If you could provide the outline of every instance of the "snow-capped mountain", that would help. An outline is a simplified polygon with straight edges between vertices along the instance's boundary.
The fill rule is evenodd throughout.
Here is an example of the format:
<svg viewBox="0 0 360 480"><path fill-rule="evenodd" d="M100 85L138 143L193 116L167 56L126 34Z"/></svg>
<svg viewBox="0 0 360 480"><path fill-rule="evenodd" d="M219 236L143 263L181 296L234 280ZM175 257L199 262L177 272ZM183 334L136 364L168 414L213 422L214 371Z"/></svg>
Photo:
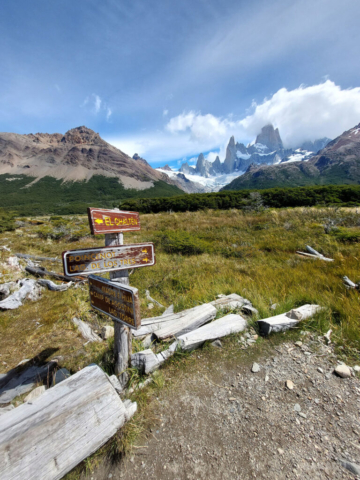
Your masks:
<svg viewBox="0 0 360 480"><path fill-rule="evenodd" d="M179 170L170 172L168 166L158 169L167 174L173 179L180 180L179 174L185 179L190 180L186 187L190 194L198 188L202 188L197 192L212 191L217 191L235 178L240 176L247 170L250 165L274 165L287 162L306 161L313 157L317 152L326 146L330 139L324 138L313 142L309 141L304 143L296 149L285 149L278 129L274 129L273 125L266 125L261 130L254 142L246 146L242 143L236 142L234 136L231 137L227 147L224 161L222 163L218 155L214 162L207 161L202 153L199 155L195 166L190 166L187 162L182 164ZM191 185L194 181L197 185Z"/></svg>

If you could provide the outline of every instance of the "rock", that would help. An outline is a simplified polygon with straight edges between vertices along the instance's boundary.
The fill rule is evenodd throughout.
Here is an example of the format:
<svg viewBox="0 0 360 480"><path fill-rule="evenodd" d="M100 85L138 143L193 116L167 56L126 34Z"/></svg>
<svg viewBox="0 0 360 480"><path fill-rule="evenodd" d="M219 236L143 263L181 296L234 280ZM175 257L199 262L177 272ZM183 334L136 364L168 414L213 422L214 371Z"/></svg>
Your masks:
<svg viewBox="0 0 360 480"><path fill-rule="evenodd" d="M360 475L360 466L356 464L343 459L339 459L340 464L345 468L351 472L355 475Z"/></svg>
<svg viewBox="0 0 360 480"><path fill-rule="evenodd" d="M307 418L307 415L301 412L297 413L300 414L298 415L305 419Z"/></svg>
<svg viewBox="0 0 360 480"><path fill-rule="evenodd" d="M322 368L320 367L318 367L317 370L318 372L323 374L324 372Z"/></svg>
<svg viewBox="0 0 360 480"><path fill-rule="evenodd" d="M357 365L353 367L354 371L356 372L360 372L360 366L357 366Z"/></svg>
<svg viewBox="0 0 360 480"><path fill-rule="evenodd" d="M253 338L255 341L259 338L257 334L253 335Z"/></svg>
<svg viewBox="0 0 360 480"><path fill-rule="evenodd" d="M299 412L301 412L301 406L299 404L295 404L294 407L294 411Z"/></svg>
<svg viewBox="0 0 360 480"><path fill-rule="evenodd" d="M39 397L46 391L46 387L43 385L38 387L37 387L33 390L24 398L24 402L29 402L34 400Z"/></svg>
<svg viewBox="0 0 360 480"><path fill-rule="evenodd" d="M270 376L266 375L264 381L265 379L265 382L269 381L269 377Z"/></svg>
<svg viewBox="0 0 360 480"><path fill-rule="evenodd" d="M277 310L275 309L279 306L277 305L279 304L275 303L271 305L270 309L273 310Z"/></svg>
<svg viewBox="0 0 360 480"><path fill-rule="evenodd" d="M300 347L304 344L300 341L297 341L297 343L296 341L294 345Z"/></svg>
<svg viewBox="0 0 360 480"><path fill-rule="evenodd" d="M294 384L291 380L287 380L286 383L286 387L291 390L295 389L294 388Z"/></svg>
<svg viewBox="0 0 360 480"><path fill-rule="evenodd" d="M220 340L218 339L217 339L210 344L215 347L222 348L222 344Z"/></svg>
<svg viewBox="0 0 360 480"><path fill-rule="evenodd" d="M153 303L149 303L147 307L149 309L153 309L154 308L154 304Z"/></svg>
<svg viewBox="0 0 360 480"><path fill-rule="evenodd" d="M57 370L55 374L53 376L52 385L50 386L54 386L59 383L60 383L67 378L71 376L70 372L65 368L60 368L62 369Z"/></svg>
<svg viewBox="0 0 360 480"><path fill-rule="evenodd" d="M342 378L348 378L351 376L351 372L349 367L347 365L343 364L344 365L340 365L336 366L335 371L336 374Z"/></svg>
<svg viewBox="0 0 360 480"><path fill-rule="evenodd" d="M284 454L284 450L280 448L277 449L277 450L280 455L283 455Z"/></svg>
<svg viewBox="0 0 360 480"><path fill-rule="evenodd" d="M109 339L110 338L114 337L114 327L112 326L103 326L101 330L101 337L105 340Z"/></svg>
<svg viewBox="0 0 360 480"><path fill-rule="evenodd" d="M260 365L256 363L253 363L251 371L254 373L256 373L260 371Z"/></svg>

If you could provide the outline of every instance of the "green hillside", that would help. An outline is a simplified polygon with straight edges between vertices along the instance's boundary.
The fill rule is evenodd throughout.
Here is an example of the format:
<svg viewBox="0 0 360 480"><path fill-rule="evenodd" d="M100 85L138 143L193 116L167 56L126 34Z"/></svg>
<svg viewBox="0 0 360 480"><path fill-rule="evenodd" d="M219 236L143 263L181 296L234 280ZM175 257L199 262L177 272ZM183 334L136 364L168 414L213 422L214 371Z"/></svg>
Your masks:
<svg viewBox="0 0 360 480"><path fill-rule="evenodd" d="M14 211L19 215L74 214L84 214L88 206L102 207L107 208L117 206L122 201L139 197L143 198L168 197L185 193L175 186L159 181L155 182L153 187L143 190L125 189L117 178L101 176L93 176L89 181L67 182L50 177L44 177L29 187L25 187L36 178L23 175L14 176L6 174L0 176L0 204L3 209Z"/></svg>

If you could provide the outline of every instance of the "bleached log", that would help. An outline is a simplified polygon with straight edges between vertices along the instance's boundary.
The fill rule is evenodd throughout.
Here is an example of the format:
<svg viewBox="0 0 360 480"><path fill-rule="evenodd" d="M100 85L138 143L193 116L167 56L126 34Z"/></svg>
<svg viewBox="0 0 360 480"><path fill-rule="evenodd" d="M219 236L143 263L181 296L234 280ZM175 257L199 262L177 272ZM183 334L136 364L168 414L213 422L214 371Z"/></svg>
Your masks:
<svg viewBox="0 0 360 480"><path fill-rule="evenodd" d="M214 319L217 311L215 307L209 304L204 304L193 309L185 315L180 318L170 322L168 322L159 329L153 332L157 339L162 340L174 336L179 336L189 332L198 328L208 322Z"/></svg>
<svg viewBox="0 0 360 480"><path fill-rule="evenodd" d="M156 354L150 349L145 350L131 355L131 365L136 368L142 373L148 374L159 368L162 363L163 363L174 354L178 345L178 341L174 341L168 349L158 354Z"/></svg>
<svg viewBox="0 0 360 480"><path fill-rule="evenodd" d="M311 247L307 245L306 244L306 248L309 253L312 254L316 256L322 257L324 256L317 251Z"/></svg>
<svg viewBox="0 0 360 480"><path fill-rule="evenodd" d="M30 403L25 403L2 416L0 426L0 459L2 480L17 480L60 479L80 462L97 450L122 427L136 409L136 404L127 402L126 407L104 373L96 364L85 368L47 391Z"/></svg>
<svg viewBox="0 0 360 480"><path fill-rule="evenodd" d="M57 361L53 361L41 366L34 365L24 369L26 370L17 368L11 370L5 375L0 378L0 404L5 404L10 402L18 396L28 392L35 388L38 383L46 382L46 383L50 382L53 370L57 367Z"/></svg>
<svg viewBox="0 0 360 480"><path fill-rule="evenodd" d="M241 308L243 305L248 304L246 305L251 305L250 301L236 294L229 294L231 295L224 296L214 301L210 302L210 304L214 306L217 310L230 309Z"/></svg>
<svg viewBox="0 0 360 480"><path fill-rule="evenodd" d="M264 319L258 320L258 324L260 329L260 334L267 335L273 332L278 332L287 330L292 327L296 326L300 321L311 317L322 310L324 308L317 305L307 304L292 310L286 313Z"/></svg>
<svg viewBox="0 0 360 480"><path fill-rule="evenodd" d="M299 251L295 252L300 255L312 258L321 260L331 262L335 260L328 258L327 258L323 256L314 255L312 254Z"/></svg>
<svg viewBox="0 0 360 480"><path fill-rule="evenodd" d="M29 279L24 279L19 281L20 289L15 292L7 298L0 302L0 309L5 310L10 310L19 308L23 303L23 301L27 298L34 301L38 299L40 295L40 289L35 280Z"/></svg>
<svg viewBox="0 0 360 480"><path fill-rule="evenodd" d="M57 258L45 257L36 256L27 254L15 253L15 254L18 258L31 259L38 261L44 261L57 262L61 263L61 260Z"/></svg>
<svg viewBox="0 0 360 480"><path fill-rule="evenodd" d="M179 344L182 350L190 351L202 345L206 340L214 340L235 333L245 330L247 326L247 321L239 315L233 314L229 314L222 318L212 322L193 331L184 335L179 336L178 339Z"/></svg>
<svg viewBox="0 0 360 480"><path fill-rule="evenodd" d="M1 284L0 287L0 299L4 299L10 295L11 289L13 289L15 287L16 283L14 282L6 282L8 283Z"/></svg>
<svg viewBox="0 0 360 480"><path fill-rule="evenodd" d="M65 291L74 283L72 282L68 282L70 283L58 285L53 282L50 280L45 279L41 279L36 282L40 285L48 288L49 290L54 291Z"/></svg>
<svg viewBox="0 0 360 480"><path fill-rule="evenodd" d="M166 309L163 313L162 316L169 315L169 314L173 314L174 312L174 306L173 304L171 305L167 308Z"/></svg>
<svg viewBox="0 0 360 480"><path fill-rule="evenodd" d="M77 326L80 331L81 335L89 342L102 342L102 340L91 328L88 324L75 317L72 320L75 325Z"/></svg>
<svg viewBox="0 0 360 480"><path fill-rule="evenodd" d="M351 288L357 288L359 287L346 276L343 276L343 281L346 287Z"/></svg>
<svg viewBox="0 0 360 480"><path fill-rule="evenodd" d="M79 275L79 276L74 277L76 276L71 277L54 272L49 271L44 268L40 267L33 267L27 266L26 268L25 266L25 271L35 276L49 276L53 277L58 280L70 282L70 281L77 282L83 281L87 278Z"/></svg>
<svg viewBox="0 0 360 480"><path fill-rule="evenodd" d="M150 295L150 294L149 290L146 290L145 293L146 298L151 302L152 302L161 307L164 308L162 304L161 304L157 301L153 299Z"/></svg>

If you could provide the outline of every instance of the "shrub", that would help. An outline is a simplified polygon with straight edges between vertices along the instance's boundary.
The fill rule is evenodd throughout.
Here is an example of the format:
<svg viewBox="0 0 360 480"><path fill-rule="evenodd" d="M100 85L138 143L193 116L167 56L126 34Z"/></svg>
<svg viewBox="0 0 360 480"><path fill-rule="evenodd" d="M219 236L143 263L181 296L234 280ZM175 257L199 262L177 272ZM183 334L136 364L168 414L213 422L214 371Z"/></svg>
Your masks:
<svg viewBox="0 0 360 480"><path fill-rule="evenodd" d="M211 250L211 245L207 242L192 235L186 232L168 231L164 231L156 234L153 240L155 244L167 253L177 253L185 255L193 255L205 253L209 253Z"/></svg>
<svg viewBox="0 0 360 480"><path fill-rule="evenodd" d="M10 212L5 211L4 209L0 209L0 233L7 231L11 231L16 229L14 221L15 214Z"/></svg>
<svg viewBox="0 0 360 480"><path fill-rule="evenodd" d="M331 231L331 234L338 240L344 243L355 243L360 242L360 230L352 230L340 227L337 228Z"/></svg>

